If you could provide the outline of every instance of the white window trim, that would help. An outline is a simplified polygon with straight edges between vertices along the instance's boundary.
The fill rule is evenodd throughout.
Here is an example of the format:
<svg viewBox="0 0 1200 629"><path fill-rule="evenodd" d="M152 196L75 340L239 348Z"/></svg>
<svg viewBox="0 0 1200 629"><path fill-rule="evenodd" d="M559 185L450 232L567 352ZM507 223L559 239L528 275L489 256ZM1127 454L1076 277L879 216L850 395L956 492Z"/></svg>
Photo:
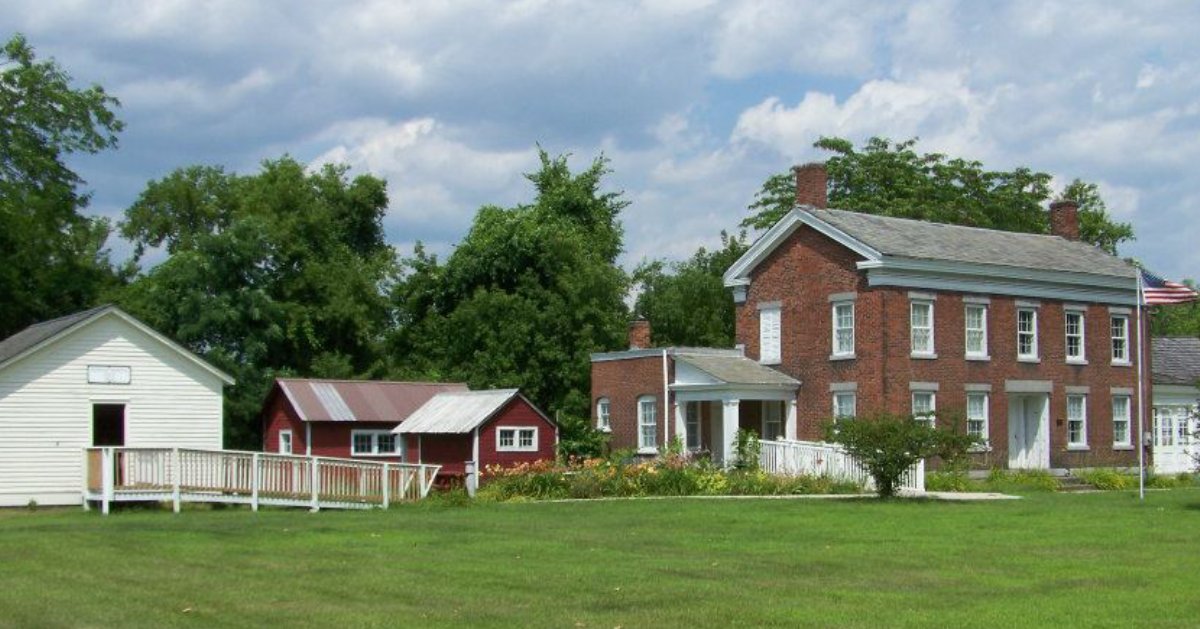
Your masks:
<svg viewBox="0 0 1200 629"><path fill-rule="evenodd" d="M970 409L970 399L973 397L983 397L982 431L982 441L972 446L970 451L975 452L985 452L991 450L990 441L990 394L985 391L969 391L966 393L967 403L967 429L969 435Z"/></svg>
<svg viewBox="0 0 1200 629"><path fill-rule="evenodd" d="M851 300L833 302L831 306L831 360L850 359L855 357L856 343L856 311L855 302ZM841 307L850 307L850 346L848 350L843 349L839 352L838 339L838 309Z"/></svg>
<svg viewBox="0 0 1200 629"><path fill-rule="evenodd" d="M1129 330L1129 316L1124 314L1111 314L1109 325L1110 349L1111 364L1115 365L1128 366L1132 364L1130 359L1131 351L1131 346ZM1117 339L1112 334L1112 321L1119 318L1123 323L1124 357L1118 359L1113 351L1113 342Z"/></svg>
<svg viewBox="0 0 1200 629"><path fill-rule="evenodd" d="M132 367L123 365L87 365L87 380L88 384L120 385L128 385L132 384Z"/></svg>
<svg viewBox="0 0 1200 629"><path fill-rule="evenodd" d="M937 358L935 346L935 322L934 301L929 299L912 299L910 302L910 356L914 358ZM914 339L918 328L913 323L913 313L917 306L924 306L928 307L928 330L929 336L928 349L919 351L915 347Z"/></svg>
<svg viewBox="0 0 1200 629"><path fill-rule="evenodd" d="M691 451L698 451L703 448L702 435L702 423L700 409L701 402L695 401L685 402L685 427L687 440L690 441L694 438L695 442L695 447L688 443L684 444L687 449ZM691 429L693 417L696 430Z"/></svg>
<svg viewBox="0 0 1200 629"><path fill-rule="evenodd" d="M1085 313L1081 310L1067 309L1064 314L1064 350L1067 364L1087 365L1086 352L1086 318ZM1070 353L1070 344L1069 321L1072 316L1079 316L1079 356L1072 356Z"/></svg>
<svg viewBox="0 0 1200 629"><path fill-rule="evenodd" d="M760 345L759 352L761 364L770 365L776 365L781 363L782 355L782 310L780 306L773 305L768 307L764 307L759 310L759 337Z"/></svg>
<svg viewBox="0 0 1200 629"><path fill-rule="evenodd" d="M534 426L509 426L505 425L496 427L496 452L534 452L538 451L538 427ZM505 432L511 432L513 437L513 445L509 446L502 445L502 434ZM532 438L529 446L522 446L520 436L526 432L532 432Z"/></svg>
<svg viewBox="0 0 1200 629"><path fill-rule="evenodd" d="M784 437L784 414L782 406L779 402L768 400L761 401L761 419L760 434L762 439L767 439L768 431L767 429L768 423L774 423L779 426L774 439L780 439ZM774 421L768 422L768 416L771 414L776 414ZM768 409L775 409L769 412Z"/></svg>
<svg viewBox="0 0 1200 629"><path fill-rule="evenodd" d="M1039 353L1038 324L1038 310L1034 307L1026 307L1024 306L1017 309L1016 329L1017 339L1017 359L1021 362L1040 362ZM1031 353L1025 354L1021 354L1021 342L1020 317L1022 312L1027 312L1032 314L1032 330Z"/></svg>
<svg viewBox="0 0 1200 629"><path fill-rule="evenodd" d="M1132 436L1132 396L1124 394L1112 395L1112 400L1110 404L1110 411L1112 414L1112 419L1114 440L1113 445L1114 449L1133 449ZM1115 403L1117 399L1125 399L1125 415L1122 419L1126 426L1126 440L1117 442L1115 438L1116 434L1115 428L1118 418L1115 412Z"/></svg>
<svg viewBox="0 0 1200 629"><path fill-rule="evenodd" d="M1067 450L1077 450L1081 451L1090 449L1088 443L1087 401L1088 396L1083 394L1070 394L1067 396L1066 413L1067 443ZM1071 441L1071 433L1070 429L1072 420L1070 414L1071 402L1072 398L1078 398L1081 400L1079 421L1081 425L1080 430L1080 437L1081 441Z"/></svg>
<svg viewBox="0 0 1200 629"><path fill-rule="evenodd" d="M928 395L930 400L930 406L925 418L916 418L920 421L924 421L927 419L931 427L936 427L936 413L937 405L936 401L937 395L936 391L928 390L911 391L910 400L910 411L915 419L917 414L915 400L918 395Z"/></svg>
<svg viewBox="0 0 1200 629"><path fill-rule="evenodd" d="M596 403L597 430L604 432L611 432L611 403L608 397L600 397Z"/></svg>
<svg viewBox="0 0 1200 629"><path fill-rule="evenodd" d="M980 303L971 303L969 302L964 305L964 349L965 357L969 360L990 360L988 352L988 305ZM966 327L967 317L967 312L973 309L978 309L981 313L981 321L982 343L981 352L972 352L966 342L967 336L970 329Z"/></svg>
<svg viewBox="0 0 1200 629"><path fill-rule="evenodd" d="M857 415L857 395L855 391L835 391L832 395L832 412L835 420L854 419ZM848 397L851 401L851 405L853 412L849 414L844 414L840 413L841 407L839 404L839 397Z"/></svg>
<svg viewBox="0 0 1200 629"><path fill-rule="evenodd" d="M350 438L350 451L352 457L378 457L382 456L387 457L403 456L404 452L404 442L400 435L396 435L388 430L352 430ZM357 435L369 435L371 438L371 452L356 452L355 445ZM389 452L384 452L379 449L379 436L390 436L394 438L394 450Z"/></svg>
<svg viewBox="0 0 1200 629"><path fill-rule="evenodd" d="M637 440L639 453L657 453L657 442L658 425L657 418L657 398L654 396L641 396L637 398ZM643 409L645 403L650 403L653 414L653 423L646 423ZM651 433L655 441L653 444L647 444L645 439L646 433L644 429L645 426L653 426Z"/></svg>
<svg viewBox="0 0 1200 629"><path fill-rule="evenodd" d="M284 429L279 431L277 448L278 454L293 454L294 450L294 438L293 431L289 429ZM287 447L285 451L283 446L286 436Z"/></svg>

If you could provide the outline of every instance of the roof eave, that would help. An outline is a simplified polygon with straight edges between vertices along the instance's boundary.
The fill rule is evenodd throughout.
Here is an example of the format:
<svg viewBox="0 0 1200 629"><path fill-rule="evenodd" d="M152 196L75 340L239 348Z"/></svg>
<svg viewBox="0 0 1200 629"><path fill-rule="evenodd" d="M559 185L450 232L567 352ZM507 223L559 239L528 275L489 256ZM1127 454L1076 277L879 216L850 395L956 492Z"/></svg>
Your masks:
<svg viewBox="0 0 1200 629"><path fill-rule="evenodd" d="M724 284L727 288L748 285L752 271L802 225L806 225L844 246L868 260L876 260L882 257L880 252L861 240L821 219L811 211L819 208L798 205L791 210L755 242L726 272L723 277Z"/></svg>

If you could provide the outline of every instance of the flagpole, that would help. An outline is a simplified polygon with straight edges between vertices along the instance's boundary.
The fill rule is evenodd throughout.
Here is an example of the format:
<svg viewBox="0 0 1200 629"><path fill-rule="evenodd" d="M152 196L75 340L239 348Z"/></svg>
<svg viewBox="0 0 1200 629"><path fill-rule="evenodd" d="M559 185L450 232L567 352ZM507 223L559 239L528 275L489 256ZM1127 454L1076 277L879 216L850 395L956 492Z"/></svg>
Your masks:
<svg viewBox="0 0 1200 629"><path fill-rule="evenodd" d="M1137 303L1136 307L1137 353L1137 381L1138 426L1136 440L1138 447L1139 479L1139 500L1144 501L1145 495L1145 453L1144 430L1144 412L1145 406L1143 397L1144 393L1143 384L1143 350L1144 342L1142 324L1143 283L1142 271L1139 267L1137 271Z"/></svg>

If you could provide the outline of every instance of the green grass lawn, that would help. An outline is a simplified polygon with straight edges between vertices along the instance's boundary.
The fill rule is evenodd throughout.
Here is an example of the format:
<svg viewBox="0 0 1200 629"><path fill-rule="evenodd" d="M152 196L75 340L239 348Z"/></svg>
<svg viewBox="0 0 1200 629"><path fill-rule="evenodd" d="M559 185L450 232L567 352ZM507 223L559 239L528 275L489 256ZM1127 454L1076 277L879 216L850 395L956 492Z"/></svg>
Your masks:
<svg viewBox="0 0 1200 629"><path fill-rule="evenodd" d="M1034 494L1023 500L976 503L852 500L651 500L578 503L477 504L465 507L422 505L374 512L195 510L176 515L164 511L126 510L107 517L75 510L0 510L0 626L202 626L219 625L591 627L714 626L1193 626L1200 624L1200 489L1150 493L1143 505L1129 492L1080 495Z"/></svg>

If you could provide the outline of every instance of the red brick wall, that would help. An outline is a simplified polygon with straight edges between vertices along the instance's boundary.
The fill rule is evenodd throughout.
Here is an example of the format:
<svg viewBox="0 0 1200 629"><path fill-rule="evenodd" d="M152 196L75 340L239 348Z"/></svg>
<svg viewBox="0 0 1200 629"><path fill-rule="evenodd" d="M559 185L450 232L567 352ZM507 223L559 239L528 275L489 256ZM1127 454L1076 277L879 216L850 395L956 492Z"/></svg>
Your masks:
<svg viewBox="0 0 1200 629"><path fill-rule="evenodd" d="M989 427L992 452L976 458L978 466L1007 465L1008 434L1006 380L1042 380L1054 383L1050 398L1051 466L1136 465L1136 451L1113 451L1110 387L1137 388L1134 367L1111 365L1108 305L1090 304L1085 314L1086 366L1066 365L1063 302L1038 298L1038 330L1039 364L1016 361L1016 298L991 294L988 310L988 362L967 361L964 356L964 306L961 293L920 290L934 295L934 328L936 360L910 358L909 288L867 287L866 273L855 268L859 256L813 230L803 226L754 271L746 301L737 307L737 342L745 344L748 357L758 358L758 302L782 301L782 363L778 368L803 382L798 394L799 436L803 439L818 439L832 411L831 382L857 382L857 410L860 415L881 409L904 414L911 411L910 382L938 382L936 400L938 411L965 410L965 384L990 384ZM830 361L832 328L830 294L855 291L855 359ZM1088 398L1088 452L1066 452L1066 386L1091 386ZM1134 321L1130 318L1131 354L1136 351ZM1131 433L1136 432L1136 408L1132 410Z"/></svg>
<svg viewBox="0 0 1200 629"><path fill-rule="evenodd" d="M595 362L591 364L591 425L596 426L596 403L601 398L607 397L610 402L610 424L612 428L610 443L612 449L636 448L638 442L637 399L645 394L655 396L659 421L658 440L662 441L663 421L669 421L669 434L674 435L673 417L668 417L667 408L668 401L663 399L663 379L662 354L658 353L652 356ZM673 378L673 361L668 360L668 379Z"/></svg>

